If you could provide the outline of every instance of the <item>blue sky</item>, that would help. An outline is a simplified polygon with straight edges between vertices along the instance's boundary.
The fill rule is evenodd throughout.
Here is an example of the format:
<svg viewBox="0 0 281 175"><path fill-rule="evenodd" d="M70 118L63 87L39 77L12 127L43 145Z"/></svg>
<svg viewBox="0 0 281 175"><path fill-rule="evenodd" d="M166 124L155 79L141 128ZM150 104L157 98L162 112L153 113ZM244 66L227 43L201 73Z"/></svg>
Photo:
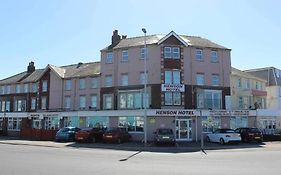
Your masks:
<svg viewBox="0 0 281 175"><path fill-rule="evenodd" d="M175 0L171 1L157 0L143 1L131 0L39 0L14 0L6 1L2 0L0 4L0 79L25 71L29 61L34 61L36 68L45 68L49 63L57 66L83 62L100 61L100 50L110 44L113 30L118 29L120 34L130 37L142 35L141 28L146 27L148 34L166 34L173 30L179 34L200 36L211 40L232 50L232 66L242 70L246 69L270 66L281 68L280 62L281 56L281 10L281 1L275 0L237 0L233 1L223 0Z"/></svg>

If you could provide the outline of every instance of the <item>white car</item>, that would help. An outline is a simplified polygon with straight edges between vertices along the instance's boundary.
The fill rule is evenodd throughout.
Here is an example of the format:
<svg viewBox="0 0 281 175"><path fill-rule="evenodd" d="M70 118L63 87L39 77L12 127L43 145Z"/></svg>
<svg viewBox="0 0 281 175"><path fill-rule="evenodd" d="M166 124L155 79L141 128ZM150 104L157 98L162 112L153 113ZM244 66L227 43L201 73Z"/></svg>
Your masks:
<svg viewBox="0 0 281 175"><path fill-rule="evenodd" d="M212 133L208 134L206 138L208 140L206 141L213 142L217 142L221 144L229 143L230 142L241 142L241 138L240 134L235 132L234 130L230 129L218 129L216 130Z"/></svg>

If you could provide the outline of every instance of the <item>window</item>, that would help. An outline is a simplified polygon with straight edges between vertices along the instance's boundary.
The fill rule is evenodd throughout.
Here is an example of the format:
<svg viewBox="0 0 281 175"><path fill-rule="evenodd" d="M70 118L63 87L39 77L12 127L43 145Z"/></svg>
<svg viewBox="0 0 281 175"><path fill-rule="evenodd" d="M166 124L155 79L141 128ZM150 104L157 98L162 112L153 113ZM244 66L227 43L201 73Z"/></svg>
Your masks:
<svg viewBox="0 0 281 175"><path fill-rule="evenodd" d="M44 80L42 83L42 92L47 92L48 87L47 82L47 80Z"/></svg>
<svg viewBox="0 0 281 175"><path fill-rule="evenodd" d="M241 78L238 78L237 81L237 88L241 88L242 86L241 82Z"/></svg>
<svg viewBox="0 0 281 175"><path fill-rule="evenodd" d="M164 47L164 58L172 58L172 55L171 50L172 52L171 47Z"/></svg>
<svg viewBox="0 0 281 175"><path fill-rule="evenodd" d="M91 98L91 108L97 108L97 95L92 95Z"/></svg>
<svg viewBox="0 0 281 175"><path fill-rule="evenodd" d="M87 117L86 119L86 123L87 127L94 127L103 128L107 128L109 123L109 117L105 117L101 116L102 117L96 116L94 117Z"/></svg>
<svg viewBox="0 0 281 175"><path fill-rule="evenodd" d="M203 54L202 49L196 49L195 54L195 55L196 60L200 60L199 61L203 60Z"/></svg>
<svg viewBox="0 0 281 175"><path fill-rule="evenodd" d="M180 57L180 48L178 47L173 47L173 55L172 55L174 59L179 59Z"/></svg>
<svg viewBox="0 0 281 175"><path fill-rule="evenodd" d="M28 93L29 91L29 84L24 84L24 93Z"/></svg>
<svg viewBox="0 0 281 175"><path fill-rule="evenodd" d="M104 109L112 109L113 108L112 99L112 95L104 95Z"/></svg>
<svg viewBox="0 0 281 175"><path fill-rule="evenodd" d="M122 60L123 62L127 62L128 60L128 50L124 50L123 52L122 50Z"/></svg>
<svg viewBox="0 0 281 175"><path fill-rule="evenodd" d="M168 58L179 59L180 57L180 48L178 47L164 47L164 58Z"/></svg>
<svg viewBox="0 0 281 175"><path fill-rule="evenodd" d="M202 122L203 132L212 132L221 127L221 118L218 116L202 116Z"/></svg>
<svg viewBox="0 0 281 175"><path fill-rule="evenodd" d="M181 93L179 92L165 92L165 105L181 105Z"/></svg>
<svg viewBox="0 0 281 175"><path fill-rule="evenodd" d="M199 85L204 85L205 83L205 79L204 74L200 73L197 73L196 76L196 84Z"/></svg>
<svg viewBox="0 0 281 175"><path fill-rule="evenodd" d="M105 87L112 87L112 75L106 75L105 78Z"/></svg>
<svg viewBox="0 0 281 175"><path fill-rule="evenodd" d="M81 90L85 89L85 79L79 79L79 89Z"/></svg>
<svg viewBox="0 0 281 175"><path fill-rule="evenodd" d="M127 86L128 84L128 74L121 74L121 86Z"/></svg>
<svg viewBox="0 0 281 175"><path fill-rule="evenodd" d="M244 127L248 127L248 117L244 116L231 116L230 119L230 128L233 129Z"/></svg>
<svg viewBox="0 0 281 175"><path fill-rule="evenodd" d="M219 81L220 83L219 78L219 74L212 74L212 81L211 79L212 86L219 86Z"/></svg>
<svg viewBox="0 0 281 175"><path fill-rule="evenodd" d="M31 110L36 110L36 97L32 97L31 100Z"/></svg>
<svg viewBox="0 0 281 175"><path fill-rule="evenodd" d="M21 93L21 86L22 85L18 84L16 86L16 93Z"/></svg>
<svg viewBox="0 0 281 175"><path fill-rule="evenodd" d="M44 128L48 130L54 129L58 129L59 127L59 118L57 117L44 117Z"/></svg>
<svg viewBox="0 0 281 175"><path fill-rule="evenodd" d="M66 80L65 86L65 90L67 90L68 91L72 89L72 80Z"/></svg>
<svg viewBox="0 0 281 175"><path fill-rule="evenodd" d="M140 75L140 84L145 84L145 79L146 81L145 77L145 73L143 72L141 72ZM146 75L147 75L148 74L146 74Z"/></svg>
<svg viewBox="0 0 281 175"><path fill-rule="evenodd" d="M198 90L197 99L197 108L212 109L221 109L221 104L222 94L221 90Z"/></svg>
<svg viewBox="0 0 281 175"><path fill-rule="evenodd" d="M21 118L8 118L8 130L10 130L19 131L21 128Z"/></svg>
<svg viewBox="0 0 281 175"><path fill-rule="evenodd" d="M107 63L113 63L113 56L112 52L108 52L110 53L107 53L106 62Z"/></svg>
<svg viewBox="0 0 281 175"><path fill-rule="evenodd" d="M147 48L141 48L141 59L145 59L145 53L147 57Z"/></svg>
<svg viewBox="0 0 281 175"><path fill-rule="evenodd" d="M6 94L10 94L11 92L11 87L12 86L8 85L6 87Z"/></svg>
<svg viewBox="0 0 281 175"><path fill-rule="evenodd" d="M33 83L32 86L32 90L33 94L35 92L37 92L37 87L38 89L37 84L38 83Z"/></svg>
<svg viewBox="0 0 281 175"><path fill-rule="evenodd" d="M218 62L218 55L217 51L211 51L211 62L215 62L213 63Z"/></svg>
<svg viewBox="0 0 281 175"><path fill-rule="evenodd" d="M244 104L243 101L243 97L239 97L238 100L238 107L239 109L243 109Z"/></svg>
<svg viewBox="0 0 281 175"><path fill-rule="evenodd" d="M41 109L45 110L46 108L47 110L47 97L46 96L42 96L41 99Z"/></svg>
<svg viewBox="0 0 281 175"><path fill-rule="evenodd" d="M120 92L119 95L119 108L122 109L139 109L141 108L143 103L142 99L142 95L141 91L129 91L127 92Z"/></svg>
<svg viewBox="0 0 281 175"><path fill-rule="evenodd" d="M80 95L79 100L79 107L82 108L86 108L86 96L84 95Z"/></svg>
<svg viewBox="0 0 281 175"><path fill-rule="evenodd" d="M8 111L9 113L10 109L10 101L7 101L3 104L7 104L5 106L5 110L3 111Z"/></svg>
<svg viewBox="0 0 281 175"><path fill-rule="evenodd" d="M250 89L250 80L246 79L248 80L245 80L244 87L245 85L244 89Z"/></svg>
<svg viewBox="0 0 281 175"><path fill-rule="evenodd" d="M127 117L119 117L119 122L118 126L124 128L128 129L127 130L127 131L132 132L143 132L144 120L144 118L139 116L129 116Z"/></svg>
<svg viewBox="0 0 281 175"><path fill-rule="evenodd" d="M92 80L91 87L94 88L98 88L98 78L92 78Z"/></svg>
<svg viewBox="0 0 281 175"><path fill-rule="evenodd" d="M64 106L66 109L70 109L71 107L71 97L70 96L66 96L65 98L65 102Z"/></svg>
<svg viewBox="0 0 281 175"><path fill-rule="evenodd" d="M41 119L38 118L40 117L34 117L32 121L32 128L39 129L43 128L42 127L42 123Z"/></svg>
<svg viewBox="0 0 281 175"><path fill-rule="evenodd" d="M256 82L256 89L258 90L262 90L262 86L261 82Z"/></svg>
<svg viewBox="0 0 281 175"><path fill-rule="evenodd" d="M26 111L26 100L16 99L14 101L14 111L15 111L19 112Z"/></svg>
<svg viewBox="0 0 281 175"><path fill-rule="evenodd" d="M179 84L181 83L180 76L180 71L165 71L165 84Z"/></svg>
<svg viewBox="0 0 281 175"><path fill-rule="evenodd" d="M1 86L0 90L0 94L5 94L5 86Z"/></svg>

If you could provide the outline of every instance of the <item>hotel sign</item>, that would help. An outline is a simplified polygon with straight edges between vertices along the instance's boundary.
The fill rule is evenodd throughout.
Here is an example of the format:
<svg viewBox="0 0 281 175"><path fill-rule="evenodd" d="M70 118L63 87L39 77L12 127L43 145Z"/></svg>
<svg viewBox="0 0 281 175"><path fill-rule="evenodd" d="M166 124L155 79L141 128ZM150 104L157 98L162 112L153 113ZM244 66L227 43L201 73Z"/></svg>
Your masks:
<svg viewBox="0 0 281 175"><path fill-rule="evenodd" d="M250 111L248 110L210 110L209 113L210 116L248 116L250 115Z"/></svg>
<svg viewBox="0 0 281 175"><path fill-rule="evenodd" d="M160 110L155 110L152 115L155 116L194 116L199 115L199 112L195 110L170 110L158 109Z"/></svg>
<svg viewBox="0 0 281 175"><path fill-rule="evenodd" d="M185 88L184 84L162 84L161 87L162 92L185 92Z"/></svg>

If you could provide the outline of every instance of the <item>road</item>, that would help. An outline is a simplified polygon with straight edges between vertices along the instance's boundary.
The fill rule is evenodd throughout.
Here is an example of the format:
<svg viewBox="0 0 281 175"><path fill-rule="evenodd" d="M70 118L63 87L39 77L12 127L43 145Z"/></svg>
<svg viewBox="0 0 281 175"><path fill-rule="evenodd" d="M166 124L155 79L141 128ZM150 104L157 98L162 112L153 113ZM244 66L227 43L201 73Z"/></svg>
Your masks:
<svg viewBox="0 0 281 175"><path fill-rule="evenodd" d="M112 150L81 148L56 148L35 146L19 145L0 144L0 175L7 175L22 174L31 175L66 175L77 174L85 175L89 174L94 175L116 175L120 174L125 175L145 175L149 174L158 175L156 174L166 175L179 174L190 175L209 174L207 175L234 174L260 175L269 174L280 174L281 170L281 147L250 149L223 150L207 151L207 155L201 152L177 153L134 152L130 151Z"/></svg>

